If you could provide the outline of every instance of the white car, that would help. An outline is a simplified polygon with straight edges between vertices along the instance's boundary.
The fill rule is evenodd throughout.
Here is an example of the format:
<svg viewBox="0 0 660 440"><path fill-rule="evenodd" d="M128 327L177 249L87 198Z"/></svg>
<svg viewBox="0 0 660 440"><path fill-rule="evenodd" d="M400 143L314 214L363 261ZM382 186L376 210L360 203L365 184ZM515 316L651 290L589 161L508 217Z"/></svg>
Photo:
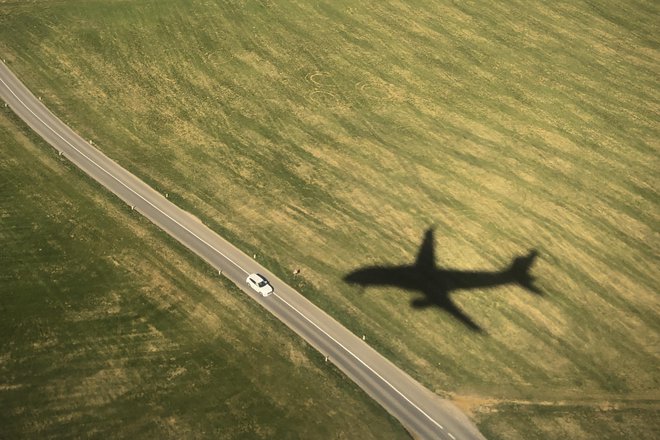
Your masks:
<svg viewBox="0 0 660 440"><path fill-rule="evenodd" d="M264 297L266 297L273 293L273 288L264 277L256 273L253 273L248 276L246 280L247 283L251 288Z"/></svg>

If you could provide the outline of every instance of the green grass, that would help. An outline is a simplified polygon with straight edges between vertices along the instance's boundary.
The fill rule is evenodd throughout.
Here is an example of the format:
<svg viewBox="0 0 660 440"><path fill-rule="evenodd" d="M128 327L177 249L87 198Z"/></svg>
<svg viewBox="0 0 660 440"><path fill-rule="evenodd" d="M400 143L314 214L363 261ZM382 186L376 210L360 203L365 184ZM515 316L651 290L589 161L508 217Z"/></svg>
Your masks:
<svg viewBox="0 0 660 440"><path fill-rule="evenodd" d="M0 409L0 438L263 438L408 438L407 434L397 422L300 339L214 271L59 156L26 128L4 107L0 112L0 143L4 149L0 162L0 237L4 246L0 256Z"/></svg>
<svg viewBox="0 0 660 440"><path fill-rule="evenodd" d="M510 426L515 426L516 430L507 437L513 440L533 440L551 438L568 438L578 440L601 438L633 438L643 440L657 439L660 432L657 425L649 425L649 421L657 416L657 409L643 404L630 406L624 403L599 407L564 405L550 406L504 405L498 408L496 412L483 414L480 418L480 426L486 438L497 438L499 432L511 432Z"/></svg>
<svg viewBox="0 0 660 440"><path fill-rule="evenodd" d="M267 265L314 301L434 391L478 408L481 400L504 405L493 417L516 421L509 402L591 402L594 409L611 400L653 400L650 410L640 413L650 430L657 425L660 311L658 174L660 87L657 29L658 7L655 2L446 2L442 1L388 2L215 2L173 1L71 1L0 5L0 53L51 109L118 161ZM533 272L546 295L539 299L516 287L454 294L455 301L489 333L486 337L473 334L441 311L409 309L410 293L389 289L359 291L340 281L346 273L370 263L411 263L425 229L435 224L439 264L463 269L498 269L533 247L541 253ZM517 425L492 422L492 438L516 437ZM617 438L615 422L605 417L603 428ZM291 277L294 268L302 268L301 278Z"/></svg>

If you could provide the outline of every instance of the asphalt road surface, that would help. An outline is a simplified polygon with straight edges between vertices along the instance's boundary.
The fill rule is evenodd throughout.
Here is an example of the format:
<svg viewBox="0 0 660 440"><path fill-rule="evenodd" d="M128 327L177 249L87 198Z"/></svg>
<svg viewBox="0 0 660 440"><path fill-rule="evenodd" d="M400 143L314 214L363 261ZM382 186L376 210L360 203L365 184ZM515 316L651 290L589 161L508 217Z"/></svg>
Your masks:
<svg viewBox="0 0 660 440"><path fill-rule="evenodd" d="M78 135L55 116L20 82L4 63L0 63L0 96L11 109L37 133L66 158L151 221L205 260L315 348L403 424L415 438L463 440L484 438L466 416L448 401L441 399L413 379L332 318L270 272L210 229L103 154ZM264 275L274 287L274 295L263 298L248 288L245 281L248 274L254 272Z"/></svg>

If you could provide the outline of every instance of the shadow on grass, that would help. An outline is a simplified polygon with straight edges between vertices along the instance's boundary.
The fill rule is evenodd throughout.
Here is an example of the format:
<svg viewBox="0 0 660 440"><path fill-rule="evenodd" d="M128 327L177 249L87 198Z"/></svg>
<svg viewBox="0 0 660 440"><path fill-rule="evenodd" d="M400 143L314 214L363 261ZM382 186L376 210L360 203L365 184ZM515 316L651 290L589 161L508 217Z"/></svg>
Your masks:
<svg viewBox="0 0 660 440"><path fill-rule="evenodd" d="M435 262L434 237L433 227L426 232L415 263L411 265L391 266L376 266L360 268L343 277L345 282L363 287L374 286L391 286L421 293L425 296L413 299L411 305L415 308L425 308L431 306L437 306L449 313L473 331L484 332L474 321L452 302L450 295L454 290L462 290L490 288L510 284L516 284L537 295L542 295L542 291L534 285L534 278L529 272L538 254L537 250L530 250L528 254L515 258L509 266L500 271L463 271L439 268Z"/></svg>

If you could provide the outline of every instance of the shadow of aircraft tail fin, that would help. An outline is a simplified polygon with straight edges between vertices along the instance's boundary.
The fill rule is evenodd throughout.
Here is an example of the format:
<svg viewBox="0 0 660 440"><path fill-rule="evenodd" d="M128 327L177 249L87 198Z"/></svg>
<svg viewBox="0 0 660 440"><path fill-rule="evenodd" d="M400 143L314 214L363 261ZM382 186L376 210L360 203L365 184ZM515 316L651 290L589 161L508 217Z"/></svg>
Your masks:
<svg viewBox="0 0 660 440"><path fill-rule="evenodd" d="M509 269L509 272L517 283L526 289L541 296L542 292L534 283L535 278L530 273L530 269L538 255L537 250L531 250L526 256L518 257L514 260Z"/></svg>

